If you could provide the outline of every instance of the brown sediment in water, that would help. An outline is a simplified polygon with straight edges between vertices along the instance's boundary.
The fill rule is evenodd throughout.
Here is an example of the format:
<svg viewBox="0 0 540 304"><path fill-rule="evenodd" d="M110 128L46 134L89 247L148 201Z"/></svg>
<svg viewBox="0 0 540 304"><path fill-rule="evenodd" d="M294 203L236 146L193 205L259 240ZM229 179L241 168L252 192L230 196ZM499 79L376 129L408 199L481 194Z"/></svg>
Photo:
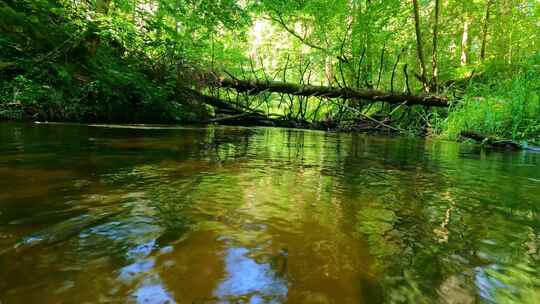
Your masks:
<svg viewBox="0 0 540 304"><path fill-rule="evenodd" d="M536 220L531 202L540 199L537 171L538 157L487 153L479 156L474 149L454 143L279 129L258 129L247 132L224 128L209 129L147 130L95 127L76 131L95 140L90 148L81 145L71 126L54 125L46 129L15 128L26 136L12 136L6 146L20 146L20 150L0 149L8 157L0 159L0 237L0 249L16 253L13 247L18 240L31 239L23 253L0 256L0 272L10 280L0 280L0 301L7 303L110 302L230 303L256 301L280 303L379 303L393 299L411 299L417 302L431 302L485 297L485 290L497 290L498 286L483 283L495 278L525 293L535 288L521 279L535 279L522 269L536 269L533 262ZM54 138L67 133L63 141L52 144L46 135L55 127Z"/></svg>

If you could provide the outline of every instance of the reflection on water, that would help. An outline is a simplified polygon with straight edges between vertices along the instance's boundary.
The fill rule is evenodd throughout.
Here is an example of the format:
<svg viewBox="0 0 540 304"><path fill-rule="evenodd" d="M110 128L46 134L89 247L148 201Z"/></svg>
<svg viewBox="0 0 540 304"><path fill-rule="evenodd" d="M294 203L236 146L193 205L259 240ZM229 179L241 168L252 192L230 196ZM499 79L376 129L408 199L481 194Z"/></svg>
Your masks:
<svg viewBox="0 0 540 304"><path fill-rule="evenodd" d="M501 153L448 142L265 128L121 128L102 126L0 124L0 303L114 302L145 303L540 303L540 206L540 155L527 153Z"/></svg>
<svg viewBox="0 0 540 304"><path fill-rule="evenodd" d="M285 300L287 293L287 285L285 281L277 277L269 264L259 264L252 259L246 256L250 251L245 248L228 248L224 258L225 260L226 277L218 286L214 293L217 298L222 299L226 299L235 302L242 298L249 299L249 303L280 303Z"/></svg>

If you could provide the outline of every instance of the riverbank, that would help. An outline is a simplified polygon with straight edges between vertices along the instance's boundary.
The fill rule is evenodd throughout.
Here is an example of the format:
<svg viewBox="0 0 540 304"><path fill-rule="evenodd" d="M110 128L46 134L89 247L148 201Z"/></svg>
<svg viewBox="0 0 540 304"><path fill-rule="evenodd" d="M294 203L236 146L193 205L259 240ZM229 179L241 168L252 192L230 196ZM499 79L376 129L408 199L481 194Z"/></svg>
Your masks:
<svg viewBox="0 0 540 304"><path fill-rule="evenodd" d="M328 115L323 119L309 121L285 116L270 118L262 109L251 119L245 114L236 115L222 114L217 109L189 100L178 99L174 90L165 89L172 85L138 82L141 92L146 90L153 99L147 100L140 96L127 98L126 94L137 81L129 80L124 86L113 81L99 88L95 87L82 98L75 100L69 96L70 92L81 92L89 84L73 83L65 86L57 85L43 85L33 73L14 72L10 79L0 82L3 89L0 100L0 119L20 121L44 121L94 123L121 123L196 124L217 123L227 125L268 126L354 132L383 133L397 133L439 137L451 140L459 140L463 132L474 132L499 140L510 140L526 145L540 145L540 70L534 68L540 66L540 55L522 64L510 67L486 66L480 76L471 79L447 110L434 110L417 106L399 115L382 111L378 108L363 113L353 112L346 119ZM99 77L106 77L96 72L97 79L91 83L100 83ZM454 94L460 90L455 89Z"/></svg>
<svg viewBox="0 0 540 304"><path fill-rule="evenodd" d="M213 73L216 53L198 53L194 56L171 54L173 47L162 42L156 46L145 45L146 34L128 23L122 27L112 21L124 20L122 15L101 19L90 13L81 11L77 5L62 2L36 3L22 1L0 7L0 26L3 30L0 40L0 119L23 121L45 121L95 123L156 123L160 124L215 123L230 125L258 125L356 132L396 133L438 137L459 141L461 132L470 131L501 140L510 140L520 143L540 144L540 54L527 55L510 62L502 58L486 58L482 61L453 68L439 77L435 93L448 97L449 108L432 108L420 105L409 106L405 103L395 104L358 99L329 99L324 96L295 92L297 88L307 89L309 83L294 85L291 95L266 92L265 86L254 93L252 88L232 92L225 88L216 88L209 85L213 80L205 79ZM367 79L361 84L361 65L354 74L349 72L340 60L336 67L340 75L329 81L329 92L347 92L347 82L355 81L357 91L363 88L373 90L373 84ZM252 72L246 72L243 67L235 74L244 76L244 81L238 80L231 74L228 80L234 85L249 83L268 84L270 79L263 67L257 71L252 67ZM405 69L405 93L421 95L426 88L413 79L408 79ZM394 87L398 56L386 91L404 94ZM286 80L289 58L283 64L282 80ZM308 75L319 73L326 68L316 66ZM295 71L288 71L297 78L307 73L308 64L299 76ZM200 102L195 96L215 102L211 105ZM239 64L246 65L245 58L237 57ZM224 75L231 67L221 64ZM378 79L382 84L385 76L379 72ZM194 64L204 60L206 64Z"/></svg>

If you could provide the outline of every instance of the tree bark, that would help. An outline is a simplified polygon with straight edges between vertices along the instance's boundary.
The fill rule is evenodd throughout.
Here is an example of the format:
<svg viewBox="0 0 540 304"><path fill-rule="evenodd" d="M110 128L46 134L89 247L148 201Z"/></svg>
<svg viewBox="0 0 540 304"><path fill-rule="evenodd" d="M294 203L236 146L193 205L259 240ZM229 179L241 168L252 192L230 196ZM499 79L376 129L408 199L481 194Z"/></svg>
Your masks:
<svg viewBox="0 0 540 304"><path fill-rule="evenodd" d="M511 64L513 61L513 31L514 33L513 25L514 27L513 19L514 21L513 14L513 8L516 3L512 0L504 0L503 3L503 14L502 19L503 25L506 24L504 28L504 42L506 46L505 51L508 64Z"/></svg>
<svg viewBox="0 0 540 304"><path fill-rule="evenodd" d="M256 95L265 92L288 94L298 96L331 98L358 99L375 102L388 102L393 104L420 105L439 107L447 107L449 103L446 97L430 95L413 95L406 93L402 93L404 94L368 89L336 88L332 87L305 85L301 85L290 83L274 81L251 81L232 79L222 79L213 85L234 89L239 92L244 92L252 95Z"/></svg>
<svg viewBox="0 0 540 304"><path fill-rule="evenodd" d="M440 4L440 0L435 0L435 17L433 29L433 40L432 63L432 74L431 87L436 91L437 91L438 83L437 85L438 79L438 74L437 57L438 53L437 52L438 32L439 18Z"/></svg>
<svg viewBox="0 0 540 304"><path fill-rule="evenodd" d="M366 87L372 87L373 71L373 61L374 53L372 40L373 34L372 36L371 18L372 20L371 11L371 0L366 0L365 9L365 13L364 18L366 18L365 29L365 42L366 56L365 60L366 66L366 76L365 83Z"/></svg>
<svg viewBox="0 0 540 304"><path fill-rule="evenodd" d="M418 0L412 0L413 4L414 17L415 21L415 26L417 45L417 52L421 70L420 79L423 83L424 89L427 89L426 82L427 84L426 77L426 67L424 58L423 45L421 31L421 27Z"/></svg>
<svg viewBox="0 0 540 304"><path fill-rule="evenodd" d="M469 20L467 15L464 16L461 44L461 53L460 62L462 66L463 66L467 65L468 61L468 50L469 30Z"/></svg>
<svg viewBox="0 0 540 304"><path fill-rule="evenodd" d="M482 39L481 52L480 57L482 61L486 58L485 57L487 40L488 29L489 27L490 11L491 5L493 0L487 0L486 11L486 13L485 18L483 26Z"/></svg>

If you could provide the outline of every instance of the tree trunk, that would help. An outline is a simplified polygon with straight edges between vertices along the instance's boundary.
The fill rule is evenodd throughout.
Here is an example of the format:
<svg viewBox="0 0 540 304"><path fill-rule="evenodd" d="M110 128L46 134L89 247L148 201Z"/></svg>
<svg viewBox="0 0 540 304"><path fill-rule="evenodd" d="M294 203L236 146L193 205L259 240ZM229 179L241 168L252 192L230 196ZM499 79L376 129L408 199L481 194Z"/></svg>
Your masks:
<svg viewBox="0 0 540 304"><path fill-rule="evenodd" d="M461 53L460 62L462 66L463 66L467 65L468 61L468 50L469 30L469 21L468 16L465 15L464 17L461 44Z"/></svg>
<svg viewBox="0 0 540 304"><path fill-rule="evenodd" d="M333 66L332 57L328 56L326 56L325 61L325 76L327 81L327 85L330 86L333 84L335 75Z"/></svg>
<svg viewBox="0 0 540 304"><path fill-rule="evenodd" d="M234 89L239 92L245 92L252 95L256 95L264 92L290 94L296 96L334 98L353 99L360 99L373 102L388 102L394 104L420 105L440 107L447 107L449 104L448 100L444 97L428 95L413 95L406 93L402 94L369 89L336 88L332 87L305 85L274 81L250 81L234 79L222 79L212 85Z"/></svg>
<svg viewBox="0 0 540 304"><path fill-rule="evenodd" d="M425 91L427 89L426 82L427 84L426 77L426 67L424 59L423 46L421 31L419 8L418 0L412 0L413 4L414 17L415 21L415 26L417 45L417 52L421 70L420 79L423 83L424 89Z"/></svg>
<svg viewBox="0 0 540 304"><path fill-rule="evenodd" d="M490 12L490 8L493 0L487 0L486 11L485 18L483 26L482 39L481 51L480 58L483 61L485 58L486 47L487 41L487 37L489 24Z"/></svg>
<svg viewBox="0 0 540 304"><path fill-rule="evenodd" d="M433 42L432 65L432 74L431 87L436 91L437 91L438 83L437 85L438 79L437 52L438 32L439 16L440 4L440 0L435 0L435 17L433 29Z"/></svg>
<svg viewBox="0 0 540 304"><path fill-rule="evenodd" d="M514 46L513 39L513 22L514 20L513 15L514 1L510 0L506 0L504 6L504 13L505 15L504 20L509 23L507 23L507 46L508 50L507 55L509 65L513 62L513 50Z"/></svg>
<svg viewBox="0 0 540 304"><path fill-rule="evenodd" d="M365 75L366 75L365 83L366 87L372 87L373 71L373 49L371 25L371 0L366 0L366 4L364 18L366 18L365 29L365 35L366 43L365 47L366 51L366 56L365 60L366 66L366 71Z"/></svg>

